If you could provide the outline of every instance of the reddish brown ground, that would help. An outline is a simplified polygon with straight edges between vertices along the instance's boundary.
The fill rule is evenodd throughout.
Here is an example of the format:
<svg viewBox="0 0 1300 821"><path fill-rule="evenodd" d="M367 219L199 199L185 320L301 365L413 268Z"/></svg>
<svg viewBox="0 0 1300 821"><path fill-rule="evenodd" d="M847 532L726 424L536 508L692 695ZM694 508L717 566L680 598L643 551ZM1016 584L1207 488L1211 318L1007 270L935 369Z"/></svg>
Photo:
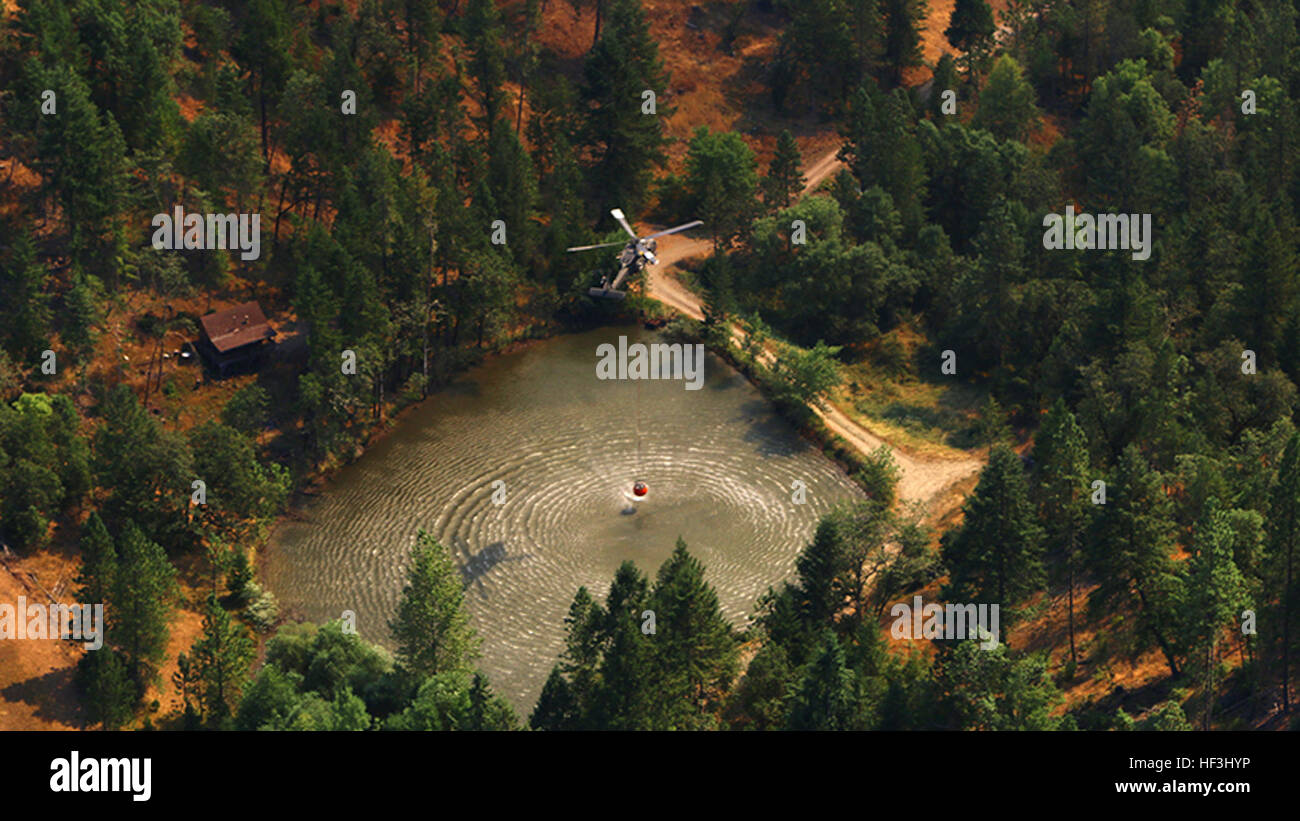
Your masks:
<svg viewBox="0 0 1300 821"><path fill-rule="evenodd" d="M83 651L79 643L57 640L14 640L0 640L0 730L49 730L78 728L82 720L78 697L72 679L73 670ZM79 561L72 550L55 546L28 557L0 556L0 602L17 607L20 595L30 603L48 604L47 591L64 604L75 603L71 580L78 571Z"/></svg>

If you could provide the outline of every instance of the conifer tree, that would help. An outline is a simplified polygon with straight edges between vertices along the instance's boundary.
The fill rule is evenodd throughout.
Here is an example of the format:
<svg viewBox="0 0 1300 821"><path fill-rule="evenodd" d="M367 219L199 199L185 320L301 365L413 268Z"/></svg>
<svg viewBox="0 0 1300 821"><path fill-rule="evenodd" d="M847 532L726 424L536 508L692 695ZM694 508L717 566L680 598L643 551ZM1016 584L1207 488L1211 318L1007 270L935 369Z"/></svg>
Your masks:
<svg viewBox="0 0 1300 821"><path fill-rule="evenodd" d="M476 671L472 678L469 690L469 708L464 725L459 729L486 731L509 731L519 729L517 719L511 706L500 696L494 693L486 675Z"/></svg>
<svg viewBox="0 0 1300 821"><path fill-rule="evenodd" d="M0 313L0 319L4 324L5 338L14 352L25 356L31 356L49 347L52 321L51 295L46 292L45 283L47 272L37 261L35 244L29 233L23 232L14 241L7 261L0 257L0 289L8 295L7 304Z"/></svg>
<svg viewBox="0 0 1300 821"><path fill-rule="evenodd" d="M533 712L529 720L529 726L535 730L569 730L578 729L580 717L579 706L571 688L557 664L552 670L544 684Z"/></svg>
<svg viewBox="0 0 1300 821"><path fill-rule="evenodd" d="M914 137L912 106L900 89L889 96L864 85L853 94L843 130L846 141L839 153L839 158L846 161L863 191L877 184L891 196L909 234L919 228L924 216L920 198L926 183L926 170L920 144Z"/></svg>
<svg viewBox="0 0 1300 821"><path fill-rule="evenodd" d="M1039 119L1040 115L1035 100L1035 91L1024 75L1020 66L1011 56L1003 54L996 61L980 96L978 108L971 123L973 127L987 129L999 139L1023 141Z"/></svg>
<svg viewBox="0 0 1300 821"><path fill-rule="evenodd" d="M1061 721L1051 711L1062 698L1048 672L1046 654L1014 655L1004 643L986 650L978 640L963 640L945 652L939 664L938 680L951 729L1014 731L1057 729Z"/></svg>
<svg viewBox="0 0 1300 821"><path fill-rule="evenodd" d="M271 117L293 68L292 50L290 44L292 33L291 11L286 0L250 0L240 33L232 44L231 53L249 73L249 89L255 89L257 101L256 107L260 123L262 152L264 161L269 168L271 147L269 137Z"/></svg>
<svg viewBox="0 0 1300 821"><path fill-rule="evenodd" d="M672 111L663 98L669 82L656 43L652 38L639 0L614 0L604 32L585 60L582 98L587 107L586 143L591 146L595 159L591 180L603 214L613 207L636 212L647 193L653 166L661 166L667 161L662 147L668 142L663 124ZM650 102L646 91L654 93L654 113L647 113Z"/></svg>
<svg viewBox="0 0 1300 821"><path fill-rule="evenodd" d="M1114 478L1107 486L1107 500L1094 521L1088 548L1087 563L1099 586L1089 596L1089 607L1094 616L1122 608L1133 613L1137 638L1148 638L1160 647L1172 674L1178 675L1179 667L1169 626L1175 624L1183 589L1183 581L1171 559L1173 523L1170 516L1170 502L1163 488L1161 475L1151 469L1135 445L1130 444L1122 452L1117 463Z"/></svg>
<svg viewBox="0 0 1300 821"><path fill-rule="evenodd" d="M943 113L944 91L952 91L955 95L959 95L959 80L955 62L950 54L944 53L939 59L934 70L930 93L926 107L932 121L942 126L954 121L956 117Z"/></svg>
<svg viewBox="0 0 1300 821"><path fill-rule="evenodd" d="M169 561L161 546L149 539L134 522L128 520L123 527L118 542L120 561L110 599L114 605L109 619L109 634L115 647L121 651L139 695L152 683L170 635L170 620L177 592L176 571Z"/></svg>
<svg viewBox="0 0 1300 821"><path fill-rule="evenodd" d="M648 607L655 615L656 630L653 640L661 697L672 708L671 725L680 729L713 727L714 719L710 714L736 673L738 643L730 625L721 613L716 592L704 580L704 568L687 550L684 541L679 537L673 553L660 569Z"/></svg>
<svg viewBox="0 0 1300 821"><path fill-rule="evenodd" d="M1042 534L1029 499L1026 479L1019 457L1006 445L997 445L992 451L975 490L963 506L964 520L960 529L945 535L942 548L944 563L950 570L950 582L943 592L945 598L952 601L998 603L1002 609L1004 627L1009 621L1007 611L1041 588L1044 581L1042 558Z"/></svg>
<svg viewBox="0 0 1300 821"><path fill-rule="evenodd" d="M61 65L47 70L37 69L36 87L56 91L59 116L43 117L36 135L37 169L41 174L45 189L52 193L60 207L74 259L84 265L95 263L102 268L105 261L97 255L112 222L118 218L126 196L126 147L120 130L111 112L100 112L92 101L84 81L69 67Z"/></svg>
<svg viewBox="0 0 1300 821"><path fill-rule="evenodd" d="M699 126L690 141L686 163L687 169L684 184L689 196L689 209L705 220L705 227L713 237L715 248L723 248L746 227L754 211L755 190L758 182L755 159L752 151L740 136L734 132L712 133L707 126Z"/></svg>
<svg viewBox="0 0 1300 821"><path fill-rule="evenodd" d="M558 669L564 674L566 686L578 707L589 706L595 691L603 644L606 638L606 613L583 586L579 588L565 618L566 630L565 646Z"/></svg>
<svg viewBox="0 0 1300 821"><path fill-rule="evenodd" d="M885 22L883 62L890 68L893 84L902 84L903 69L921 64L921 43L919 30L924 24L927 12L927 0L882 0L881 7Z"/></svg>
<svg viewBox="0 0 1300 821"><path fill-rule="evenodd" d="M654 637L642 632L642 615L648 604L645 578L627 561L619 572L607 601L607 633L609 637L599 673L601 684L595 695L589 719L584 723L598 728L624 730L671 729L669 705L662 700L661 683L656 674Z"/></svg>
<svg viewBox="0 0 1300 821"><path fill-rule="evenodd" d="M254 644L247 627L232 620L213 594L209 594L205 605L202 634L193 644L189 657L192 664L193 679L198 686L197 698L202 706L202 714L211 722L219 723L233 714L248 676L249 668L255 656Z"/></svg>
<svg viewBox="0 0 1300 821"><path fill-rule="evenodd" d="M789 692L797 680L796 672L790 665L787 653L781 645L769 639L765 641L748 665L742 678L733 692L727 708L728 729L779 730L784 728L789 710Z"/></svg>
<svg viewBox="0 0 1300 821"><path fill-rule="evenodd" d="M880 66L884 46L885 26L881 11L881 0L846 0L846 9L853 48L853 66L845 89L854 88L860 83L877 76Z"/></svg>
<svg viewBox="0 0 1300 821"><path fill-rule="evenodd" d="M802 173L802 157L796 141L788 129L784 129L778 139L773 158L769 166L768 172L761 182L764 200L769 210L774 210L788 207L801 193L804 185L804 177Z"/></svg>
<svg viewBox="0 0 1300 821"><path fill-rule="evenodd" d="M1287 712L1290 706L1292 647L1300 632L1296 627L1298 611L1296 561L1300 556L1300 432L1288 439L1278 472L1268 519L1267 557L1268 575L1267 595L1277 603L1279 629L1275 630L1276 654L1279 661L1280 686L1282 709Z"/></svg>
<svg viewBox="0 0 1300 821"><path fill-rule="evenodd" d="M77 680L83 694L89 723L100 723L103 729L111 731L125 726L131 719L134 707L138 700L138 690L130 679L126 664L121 653L114 648L106 645L95 651L85 653L78 665Z"/></svg>
<svg viewBox="0 0 1300 821"><path fill-rule="evenodd" d="M967 51L976 40L991 36L995 30L993 14L986 0L956 0L950 19L949 25L944 34L953 47L963 52Z"/></svg>
<svg viewBox="0 0 1300 821"><path fill-rule="evenodd" d="M535 244L535 211L538 201L537 179L532 160L517 136L507 125L505 119L493 123L487 146L487 183L499 211L492 218L505 220L509 239L507 247L515 260L520 263L530 261Z"/></svg>
<svg viewBox="0 0 1300 821"><path fill-rule="evenodd" d="M475 634L463 605L464 595L461 576L446 549L422 529L412 550L396 618L389 625L398 646L398 658L409 673L423 677L443 673L468 672L478 654L479 640Z"/></svg>
<svg viewBox="0 0 1300 821"><path fill-rule="evenodd" d="M1220 677L1220 644L1224 631L1238 624L1243 608L1249 606L1245 582L1233 559L1234 534L1228 514L1222 510L1216 498L1210 498L1201 519L1197 524L1193 539L1194 552L1189 564L1187 602L1182 611L1186 616L1185 627L1190 663L1200 681L1204 705L1202 729L1209 730Z"/></svg>
<svg viewBox="0 0 1300 821"><path fill-rule="evenodd" d="M116 547L97 511L92 511L83 527L79 545L82 556L82 567L76 581L80 587L79 600L86 603L102 603L108 606L110 596L115 587L118 570L118 559Z"/></svg>
<svg viewBox="0 0 1300 821"><path fill-rule="evenodd" d="M1036 439L1033 452L1038 478L1036 498L1038 503L1039 519L1045 535L1044 543L1053 567L1055 578L1065 584L1067 593L1067 618L1071 665L1077 665L1075 640L1074 597L1077 577L1082 568L1082 548L1088 501L1086 497L1088 457L1086 437L1062 398L1058 398L1044 420Z"/></svg>
<svg viewBox="0 0 1300 821"><path fill-rule="evenodd" d="M504 23L494 0L469 0L464 15L465 34L470 54L470 69L479 102L482 107L484 131L490 131L504 112L507 101L504 85L506 78L504 36Z"/></svg>
<svg viewBox="0 0 1300 821"><path fill-rule="evenodd" d="M793 730L846 730L865 729L859 725L855 695L855 673L846 666L843 649L832 631L826 630L823 635L819 651L797 688L791 706L787 727Z"/></svg>

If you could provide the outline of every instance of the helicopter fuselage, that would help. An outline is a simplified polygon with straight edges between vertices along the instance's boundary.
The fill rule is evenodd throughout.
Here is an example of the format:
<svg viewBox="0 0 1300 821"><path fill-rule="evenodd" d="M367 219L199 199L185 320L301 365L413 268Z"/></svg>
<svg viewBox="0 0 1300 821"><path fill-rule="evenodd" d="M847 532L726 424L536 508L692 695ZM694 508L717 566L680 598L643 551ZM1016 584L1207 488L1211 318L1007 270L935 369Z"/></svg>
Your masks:
<svg viewBox="0 0 1300 821"><path fill-rule="evenodd" d="M613 277L607 276L603 277L600 287L589 288L589 295L619 299L625 298L625 292L618 290L629 275L636 275L648 266L657 262L655 255L657 244L653 239L630 240L615 258L619 266L618 270Z"/></svg>
<svg viewBox="0 0 1300 821"><path fill-rule="evenodd" d="M637 236L621 209L615 208L609 212L619 223L631 240L625 243L615 258L618 268L614 276L607 275L602 278L600 287L589 288L588 293L592 296L619 299L625 299L626 293L617 289L629 276L638 274L649 265L658 264L656 237L678 233L703 224L699 219L645 236ZM566 248L567 252L579 252L617 246L616 241L598 244Z"/></svg>

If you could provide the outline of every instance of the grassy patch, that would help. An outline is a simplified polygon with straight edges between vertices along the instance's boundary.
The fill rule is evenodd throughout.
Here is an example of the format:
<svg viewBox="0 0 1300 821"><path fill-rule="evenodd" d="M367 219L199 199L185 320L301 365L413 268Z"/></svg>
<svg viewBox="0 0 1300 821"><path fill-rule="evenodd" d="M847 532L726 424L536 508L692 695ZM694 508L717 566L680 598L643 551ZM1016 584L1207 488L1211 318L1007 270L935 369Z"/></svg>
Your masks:
<svg viewBox="0 0 1300 821"><path fill-rule="evenodd" d="M933 451L935 446L965 449L975 445L977 415L986 397L985 391L951 377L940 375L938 360L927 347L923 337L906 325L884 335L867 348L861 361L843 367L844 381L837 397L841 408L854 419L895 443L919 452Z"/></svg>

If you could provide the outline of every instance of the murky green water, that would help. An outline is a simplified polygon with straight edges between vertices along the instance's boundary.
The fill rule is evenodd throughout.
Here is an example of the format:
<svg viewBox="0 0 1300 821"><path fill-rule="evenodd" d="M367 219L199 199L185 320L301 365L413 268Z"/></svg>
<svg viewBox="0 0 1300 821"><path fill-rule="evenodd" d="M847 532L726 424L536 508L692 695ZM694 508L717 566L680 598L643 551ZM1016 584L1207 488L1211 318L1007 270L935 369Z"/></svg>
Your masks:
<svg viewBox="0 0 1300 821"><path fill-rule="evenodd" d="M462 567L473 624L483 638L482 668L525 719L563 643L563 617L580 584L602 599L619 563L630 558L652 577L681 536L705 566L726 614L742 627L765 587L788 577L821 512L861 494L837 468L795 433L743 377L709 354L703 390L686 390L682 381L603 381L596 378L596 348L625 334L631 342L661 339L654 333L626 326L557 338L478 367L404 418L399 428L348 468L274 533L267 556L266 579L284 608L313 620L328 620L352 609L364 638L389 644L387 623L396 610L407 552L422 526L448 546ZM649 483L649 498L630 516L625 495L636 478ZM798 479L806 484L806 503L793 504L791 486ZM495 481L505 482L505 504L492 503Z"/></svg>

